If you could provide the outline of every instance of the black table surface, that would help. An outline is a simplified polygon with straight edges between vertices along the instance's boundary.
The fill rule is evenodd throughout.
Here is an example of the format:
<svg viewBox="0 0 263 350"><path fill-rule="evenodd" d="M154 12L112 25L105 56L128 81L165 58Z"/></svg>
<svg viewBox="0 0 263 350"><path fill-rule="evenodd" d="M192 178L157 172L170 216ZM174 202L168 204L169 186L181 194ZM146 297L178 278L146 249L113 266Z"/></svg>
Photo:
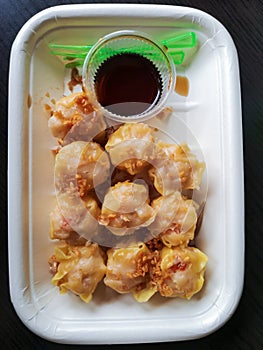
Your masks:
<svg viewBox="0 0 263 350"><path fill-rule="evenodd" d="M262 119L263 115L262 74L263 25L263 6L262 0L190 0L180 1L172 0L140 1L82 1L83 3L128 3L144 3L178 5L197 8L210 14L219 20L229 31L235 43L239 55L241 80L243 127L244 151L245 189L245 276L243 293L239 304L234 314L228 322L220 329L212 334L201 339L181 342L172 342L164 344L150 344L98 346L92 345L85 347L94 349L115 348L150 349L173 348L178 350L185 349L230 349L253 350L263 349L263 272L263 259L262 200L262 182L263 174L262 170L263 128ZM0 277L1 281L0 288L0 343L3 349L75 349L81 347L76 345L63 345L50 342L40 338L29 331L18 318L10 300L8 270L8 254L7 239L8 235L7 220L7 183L6 179L7 149L7 137L8 73L10 47L16 35L24 23L37 12L54 5L80 3L81 1L31 0L0 0L0 31L1 35L0 48L0 60L3 73L0 81L1 93L0 155L1 159L1 208Z"/></svg>

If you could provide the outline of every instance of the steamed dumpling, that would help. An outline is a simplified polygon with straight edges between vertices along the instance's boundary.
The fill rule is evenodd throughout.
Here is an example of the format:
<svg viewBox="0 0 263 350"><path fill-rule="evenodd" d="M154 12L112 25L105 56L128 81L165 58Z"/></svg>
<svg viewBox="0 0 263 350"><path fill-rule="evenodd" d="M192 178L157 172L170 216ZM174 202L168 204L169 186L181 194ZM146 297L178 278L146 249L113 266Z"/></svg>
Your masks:
<svg viewBox="0 0 263 350"><path fill-rule="evenodd" d="M134 233L137 228L148 226L154 219L154 209L149 204L148 190L144 185L133 183L127 181L117 183L115 186L111 187L105 196L101 211L100 224L105 225L110 231L116 235L122 236Z"/></svg>
<svg viewBox="0 0 263 350"><path fill-rule="evenodd" d="M77 172L78 185L81 187L80 192L80 196L84 195L91 189L105 182L109 176L110 170L110 164L108 156L105 152L100 145L94 142L87 142L85 149L81 155L80 161L78 165Z"/></svg>
<svg viewBox="0 0 263 350"><path fill-rule="evenodd" d="M156 292L156 288L149 283L149 260L150 252L144 243L138 243L137 245L124 248L113 248L107 251L108 256L106 276L104 282L107 286L122 294L132 292L137 301L142 302L146 301Z"/></svg>
<svg viewBox="0 0 263 350"><path fill-rule="evenodd" d="M175 161L167 156L166 153L156 147L155 148L155 154L156 158L152 162L152 167L148 170L148 174L153 183L155 188L160 194L164 195L168 195L173 193L176 191L181 191L182 189L181 181L178 170L178 167Z"/></svg>
<svg viewBox="0 0 263 350"><path fill-rule="evenodd" d="M75 93L68 96L63 97L56 102L55 109L53 113L48 122L48 125L52 132L53 136L60 138L64 138L73 125L77 123L78 121L82 120L85 115L89 114L95 110L90 102L87 95L83 93Z"/></svg>
<svg viewBox="0 0 263 350"><path fill-rule="evenodd" d="M53 113L48 122L48 125L54 137L64 139L69 132L71 133L68 137L67 143L77 140L82 140L89 141L101 131L105 129L106 125L102 115L98 112L94 110L92 103L86 93L78 92L62 98L57 101ZM77 126L82 121L81 128ZM73 126L76 126L75 130L71 130Z"/></svg>
<svg viewBox="0 0 263 350"><path fill-rule="evenodd" d="M152 282L157 288L161 295L167 297L177 297L189 299L195 294L201 290L204 282L204 276L207 260L207 256L196 248L190 247L180 247L170 248L164 247L161 252L159 264L153 267L151 273Z"/></svg>
<svg viewBox="0 0 263 350"><path fill-rule="evenodd" d="M99 109L85 116L81 120L74 124L67 134L63 139L62 146L64 146L72 142L77 141L87 141L85 142L91 141L97 139L99 140L99 136L105 131L106 125L102 112Z"/></svg>
<svg viewBox="0 0 263 350"><path fill-rule="evenodd" d="M83 236L87 239L91 239L98 229L98 206L94 197L90 195L88 191L93 188L95 183L101 183L108 177L109 171L109 161L107 155L97 143L78 141L70 144L62 148L56 156L55 171L55 183L57 200L61 213L71 228L81 236Z"/></svg>
<svg viewBox="0 0 263 350"><path fill-rule="evenodd" d="M87 243L86 246L73 247L67 244L55 248L54 258L58 265L56 273L52 279L52 283L57 286L62 294L70 291L79 296L84 301L88 303L92 298L92 296L98 284L103 278L106 271L106 267L104 261L104 254L100 247L96 244Z"/></svg>
<svg viewBox="0 0 263 350"><path fill-rule="evenodd" d="M184 199L179 191L167 196L162 196L152 201L152 206L156 212L155 220L148 228L154 237L159 236L163 243L169 247L188 244L189 241L193 239L197 221L196 204L192 200Z"/></svg>
<svg viewBox="0 0 263 350"><path fill-rule="evenodd" d="M94 142L75 141L60 150L56 157L55 170L55 175L56 187L60 189L71 186L77 182L79 194L82 197L90 190L96 186L104 183L109 176L110 163L107 155L100 145Z"/></svg>
<svg viewBox="0 0 263 350"><path fill-rule="evenodd" d="M105 148L108 153L113 164L115 166L119 169L127 171L129 174L133 175L138 173L148 166L150 161L152 157L154 146L154 139L153 135L154 129L143 123L126 123L118 128L114 133L110 136Z"/></svg>
<svg viewBox="0 0 263 350"><path fill-rule="evenodd" d="M53 240L57 239L59 240L63 240L72 245L83 245L86 243L86 239L73 230L64 217L61 212L61 211L57 205L54 210L50 213L50 229L49 234L51 239Z"/></svg>
<svg viewBox="0 0 263 350"><path fill-rule="evenodd" d="M63 215L62 211L57 204L54 209L50 214L50 229L49 234L51 239L65 240L67 242L72 245L78 245L85 244L86 240L90 238L89 233L91 231L87 231L87 234L81 235L75 231L73 229L69 224L69 223ZM95 222L98 220L100 213L100 209L98 205L96 200L92 194L88 195L81 199L90 215L94 218ZM71 217L75 217L76 213L74 208L66 207L68 208L63 210Z"/></svg>
<svg viewBox="0 0 263 350"><path fill-rule="evenodd" d="M197 160L196 156L192 154L188 146L184 144L183 145L167 144L159 141L156 148L155 158L153 162L154 166L149 170L149 174L153 181L157 191L163 195L168 195L176 191L191 189L198 189L202 179L202 175L205 168L205 164Z"/></svg>
<svg viewBox="0 0 263 350"><path fill-rule="evenodd" d="M65 219L62 214L58 206L56 206L54 210L50 213L50 238L53 239L58 239L65 240L69 238L71 234L75 234L71 227Z"/></svg>

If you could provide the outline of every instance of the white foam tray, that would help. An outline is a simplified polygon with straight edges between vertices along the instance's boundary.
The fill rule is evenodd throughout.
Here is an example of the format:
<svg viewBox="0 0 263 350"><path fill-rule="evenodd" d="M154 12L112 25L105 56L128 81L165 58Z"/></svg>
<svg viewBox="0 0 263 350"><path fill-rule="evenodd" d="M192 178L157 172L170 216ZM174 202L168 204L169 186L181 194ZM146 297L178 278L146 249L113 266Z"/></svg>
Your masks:
<svg viewBox="0 0 263 350"><path fill-rule="evenodd" d="M54 7L41 12L29 20L20 31L12 47L10 66L9 109L8 191L9 211L9 266L11 299L17 313L26 326L38 335L55 342L83 344L157 342L198 338L207 335L222 326L233 314L241 295L243 282L244 253L243 165L239 71L236 49L228 32L216 19L201 11L184 7L153 5L97 5L75 5ZM180 29L196 31L200 45L196 54L190 65L183 68L183 72L190 80L190 91L188 97L175 100L176 114L189 128L201 146L206 161L209 187L204 221L196 245L209 256L204 289L189 301L178 299L166 299L155 296L147 303L139 304L129 295L120 295L100 285L90 304L85 304L72 294L59 295L57 288L51 285L47 259L53 253L54 243L49 240L49 212L54 207L53 170L54 161L50 148L56 143L48 128L44 107L47 91L54 100L60 98L64 91L64 67L56 57L50 55L47 44L53 42L82 44L96 40L105 34L120 29L140 29L160 39ZM168 119L166 127L171 133L174 128L173 119ZM28 105L28 95L32 97L32 106Z"/></svg>

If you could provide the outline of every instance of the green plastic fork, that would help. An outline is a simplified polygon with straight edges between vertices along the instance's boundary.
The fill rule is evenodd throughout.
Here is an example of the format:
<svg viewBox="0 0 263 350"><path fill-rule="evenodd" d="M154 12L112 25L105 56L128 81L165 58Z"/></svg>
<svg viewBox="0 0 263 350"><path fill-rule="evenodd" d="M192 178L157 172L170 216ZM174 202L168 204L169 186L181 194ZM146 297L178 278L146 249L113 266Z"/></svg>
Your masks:
<svg viewBox="0 0 263 350"><path fill-rule="evenodd" d="M70 68L82 66L87 55L89 51L94 45L67 45L55 44L51 43L47 46L49 46L51 54L61 57L63 61L67 61L66 68ZM180 65L183 63L185 56L185 52L181 49L186 48L193 48L196 44L197 40L195 32L185 32L176 35L171 38L162 41L162 43L167 50L173 61L175 65ZM131 51L134 53L141 53L137 50ZM128 52L131 52L130 48Z"/></svg>

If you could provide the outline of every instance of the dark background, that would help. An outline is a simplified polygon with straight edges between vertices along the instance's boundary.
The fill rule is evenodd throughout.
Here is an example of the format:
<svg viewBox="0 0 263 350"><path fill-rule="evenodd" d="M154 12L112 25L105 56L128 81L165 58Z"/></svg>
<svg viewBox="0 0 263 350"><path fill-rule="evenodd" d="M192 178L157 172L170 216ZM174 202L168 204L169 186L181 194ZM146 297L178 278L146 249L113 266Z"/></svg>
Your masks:
<svg viewBox="0 0 263 350"><path fill-rule="evenodd" d="M244 152L245 180L245 205L246 209L245 218L245 242L246 246L244 291L238 307L232 318L218 331L202 339L184 342L160 344L123 345L107 346L84 346L90 349L105 349L109 348L124 349L160 349L166 347L170 349L225 349L258 350L263 349L263 264L262 199L262 173L263 125L262 120L263 114L262 75L263 24L263 9L262 0L206 0L164 1L160 0L152 1L100 1L82 1L84 3L144 3L178 5L193 7L203 10L218 19L229 31L237 47L240 63L242 97ZM10 301L8 284L7 209L7 186L6 182L7 156L7 115L8 93L8 77L9 57L11 45L21 27L31 16L44 9L53 5L80 3L81 1L32 0L0 0L0 62L1 72L0 87L1 91L0 100L1 121L0 126L1 188L1 203L0 280L0 344L3 349L75 349L81 347L55 344L42 339L30 332L21 322L17 316Z"/></svg>

